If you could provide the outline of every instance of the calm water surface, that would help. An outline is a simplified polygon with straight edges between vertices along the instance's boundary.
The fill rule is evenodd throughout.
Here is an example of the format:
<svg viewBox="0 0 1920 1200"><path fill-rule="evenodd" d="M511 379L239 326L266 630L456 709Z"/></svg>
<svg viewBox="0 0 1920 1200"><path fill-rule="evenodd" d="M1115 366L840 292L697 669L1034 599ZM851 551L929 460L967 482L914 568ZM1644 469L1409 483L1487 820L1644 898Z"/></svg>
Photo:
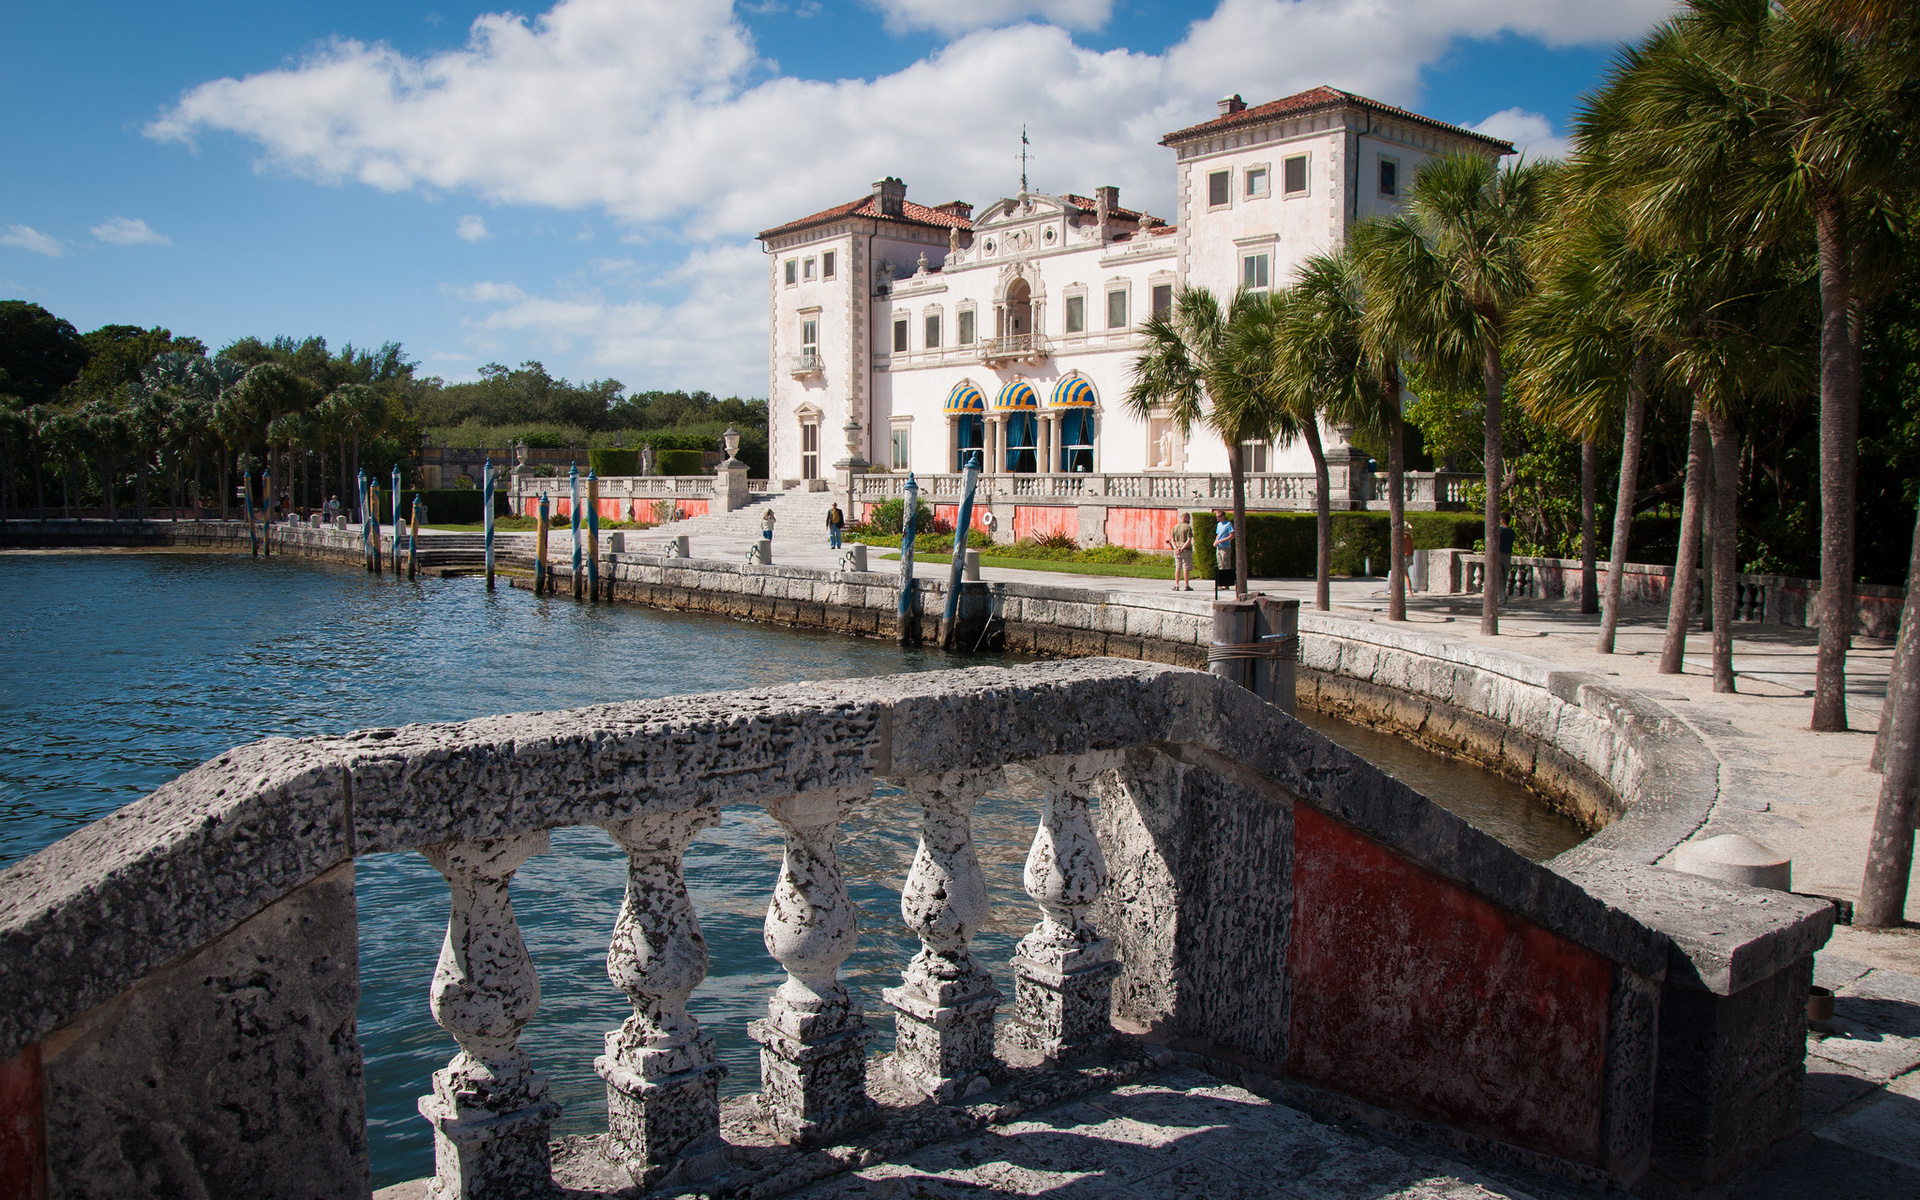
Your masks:
<svg viewBox="0 0 1920 1200"><path fill-rule="evenodd" d="M591 606L504 589L489 596L478 579L404 581L298 560L156 552L152 554L0 556L0 867L15 861L244 741L809 680L825 680L980 664L873 642L620 606ZM358 1026L366 1061L369 1130L375 1187L431 1173L431 1139L413 1104L456 1047L430 1018L427 992L446 927L447 887L420 856L370 855L357 860L362 989ZM599 829L554 830L551 855L531 860L514 878L514 905L542 980L542 1007L522 1039L565 1109L560 1132L604 1129L604 1087L590 1066L604 1039L632 1010L605 977L605 950L625 884L625 857ZM685 869L713 966L690 1007L717 1040L732 1094L757 1088L757 1049L744 1032L782 976L760 939L781 845L777 828L758 807L736 806L689 848ZM912 860L918 816L882 794L847 823L841 852L864 932L843 974L887 1046L892 1016L879 999L915 947L898 917L898 886ZM1035 810L1031 779L1013 769L1007 788L978 807L974 823L996 915L974 944L986 962L1004 964L1035 917L1019 883ZM1534 811L1524 791L1473 768L1437 762L1385 736L1380 752L1398 748L1403 761L1386 765L1417 789L1437 784L1468 801L1508 789L1475 823L1502 820L1502 808ZM1526 815L1492 831L1512 841L1540 823Z"/></svg>

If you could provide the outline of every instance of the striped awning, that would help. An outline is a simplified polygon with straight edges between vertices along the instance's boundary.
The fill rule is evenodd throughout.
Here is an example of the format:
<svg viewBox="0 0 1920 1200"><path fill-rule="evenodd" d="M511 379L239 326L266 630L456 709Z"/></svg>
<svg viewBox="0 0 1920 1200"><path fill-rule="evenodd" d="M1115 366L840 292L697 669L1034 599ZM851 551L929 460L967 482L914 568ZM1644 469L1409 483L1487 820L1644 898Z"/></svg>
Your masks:
<svg viewBox="0 0 1920 1200"><path fill-rule="evenodd" d="M1051 408L1091 408L1096 406L1096 394L1092 384L1083 375L1071 374L1059 380L1053 391L1050 403Z"/></svg>
<svg viewBox="0 0 1920 1200"><path fill-rule="evenodd" d="M971 381L962 381L953 388L943 407L943 411L950 413L959 412L985 412L986 402L983 394Z"/></svg>
<svg viewBox="0 0 1920 1200"><path fill-rule="evenodd" d="M1039 406L1039 398L1031 383L1024 379L1016 377L1003 386L994 402L994 409L999 410L1036 410Z"/></svg>

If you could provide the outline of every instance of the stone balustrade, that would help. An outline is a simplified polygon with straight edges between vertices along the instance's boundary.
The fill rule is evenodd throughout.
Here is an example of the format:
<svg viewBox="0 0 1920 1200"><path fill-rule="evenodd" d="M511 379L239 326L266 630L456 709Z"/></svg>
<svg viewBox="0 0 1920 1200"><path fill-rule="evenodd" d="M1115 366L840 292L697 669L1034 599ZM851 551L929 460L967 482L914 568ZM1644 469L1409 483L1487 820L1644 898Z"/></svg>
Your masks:
<svg viewBox="0 0 1920 1200"><path fill-rule="evenodd" d="M939 1105L980 1093L1013 1071L1063 1062L1137 1035L1341 1100L1350 1114L1409 1114L1504 1153L1585 1178L1632 1182L1656 1152L1649 1105L1673 1121L1756 1085L1706 1050L1698 1078L1656 1076L1664 980L1772 1012L1804 1004L1808 960L1832 923L1824 904L1683 876L1600 850L1560 869L1532 863L1241 689L1204 673L1152 664L1095 659L785 687L259 743L237 748L0 874L0 1071L33 1073L39 1112L2 1115L45 1130L37 1152L53 1196L179 1194L181 1178L210 1194L366 1196L367 1174L360 1055L353 1031L355 855L418 850L448 881L449 921L428 1007L459 1048L418 1103L435 1136L435 1196L526 1196L549 1187L548 1137L558 1109L518 1036L539 1005L540 983L512 913L512 877L558 827L598 826L628 855L627 887L606 955L609 981L633 1006L593 1064L605 1082L610 1153L637 1184L721 1149L714 1044L686 1007L708 964L682 866L688 845L735 804L763 805L785 839L769 889L764 944L786 975L749 1031L761 1048L757 1119L779 1138L804 1145L847 1137L875 1118L870 1070ZM919 845L901 887L901 915L921 944L884 997L898 1018L893 1053L875 1069L866 1019L838 975L860 934L837 852L844 820L885 782L904 790L898 819L919 825ZM970 812L1016 763L1032 773L1040 798L1023 878L1037 920L1006 967L1013 1003L996 1047L994 1018L1008 995L969 944L989 914ZM117 1132L147 1126L203 1131L168 1149ZM1767 1060L1769 1097L1799 1085L1776 1051ZM260 1133L232 1114L282 1113ZM1689 913L1714 935L1689 936Z"/></svg>
<svg viewBox="0 0 1920 1200"><path fill-rule="evenodd" d="M978 481L976 498L1074 503L1145 502L1167 501L1183 507L1219 507L1232 504L1233 492L1231 475L1175 472L1008 473L988 471ZM1315 507L1318 489L1316 476L1310 472L1248 473L1244 478L1247 504L1257 508L1302 511ZM1472 475L1432 472L1406 472L1402 480L1406 507L1417 512L1463 508ZM1360 470L1347 461L1329 463L1329 491L1335 509L1386 509L1387 475ZM905 473L856 476L855 493L859 501L872 502L904 495ZM923 501L960 494L963 476L949 473L917 473Z"/></svg>

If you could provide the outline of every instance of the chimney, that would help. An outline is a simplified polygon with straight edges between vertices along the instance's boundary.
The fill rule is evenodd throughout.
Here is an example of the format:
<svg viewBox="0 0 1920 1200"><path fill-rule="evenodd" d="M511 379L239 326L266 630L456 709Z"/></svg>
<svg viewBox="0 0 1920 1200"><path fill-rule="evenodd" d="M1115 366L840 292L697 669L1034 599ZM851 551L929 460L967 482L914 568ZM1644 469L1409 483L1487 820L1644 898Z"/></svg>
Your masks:
<svg viewBox="0 0 1920 1200"><path fill-rule="evenodd" d="M1117 209L1119 205L1118 201L1119 191L1118 186L1101 186L1096 189L1096 195L1097 207L1103 207L1108 210Z"/></svg>
<svg viewBox="0 0 1920 1200"><path fill-rule="evenodd" d="M934 206L936 211L943 212L962 220L971 220L972 203L956 200Z"/></svg>
<svg viewBox="0 0 1920 1200"><path fill-rule="evenodd" d="M1234 94L1217 101L1218 112L1221 117L1244 111L1247 106L1239 94Z"/></svg>
<svg viewBox="0 0 1920 1200"><path fill-rule="evenodd" d="M900 217L904 215L904 200L906 185L897 177L887 177L873 184L873 193L878 199L878 206L881 216Z"/></svg>

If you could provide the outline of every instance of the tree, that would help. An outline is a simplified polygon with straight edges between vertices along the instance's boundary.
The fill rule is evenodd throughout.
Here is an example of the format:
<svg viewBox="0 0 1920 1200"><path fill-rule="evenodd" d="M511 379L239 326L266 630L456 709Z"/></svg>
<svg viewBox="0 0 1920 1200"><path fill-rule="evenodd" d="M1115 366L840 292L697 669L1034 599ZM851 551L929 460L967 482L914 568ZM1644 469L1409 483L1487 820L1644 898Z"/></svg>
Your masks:
<svg viewBox="0 0 1920 1200"><path fill-rule="evenodd" d="M1509 316L1533 285L1527 268L1526 237L1541 214L1542 193L1553 169L1536 162L1502 168L1486 158L1450 154L1430 161L1417 175L1402 215L1358 226L1351 242L1382 323L1409 336L1414 354L1434 369L1462 377L1478 376L1485 394L1485 541L1490 564L1498 550L1501 523L1503 370L1503 347ZM1482 635L1497 635L1502 572L1486 570L1482 602Z"/></svg>
<svg viewBox="0 0 1920 1200"><path fill-rule="evenodd" d="M37 304L15 300L0 301L0 392L15 396L29 406L50 402L78 376L90 353L73 324L52 314Z"/></svg>

